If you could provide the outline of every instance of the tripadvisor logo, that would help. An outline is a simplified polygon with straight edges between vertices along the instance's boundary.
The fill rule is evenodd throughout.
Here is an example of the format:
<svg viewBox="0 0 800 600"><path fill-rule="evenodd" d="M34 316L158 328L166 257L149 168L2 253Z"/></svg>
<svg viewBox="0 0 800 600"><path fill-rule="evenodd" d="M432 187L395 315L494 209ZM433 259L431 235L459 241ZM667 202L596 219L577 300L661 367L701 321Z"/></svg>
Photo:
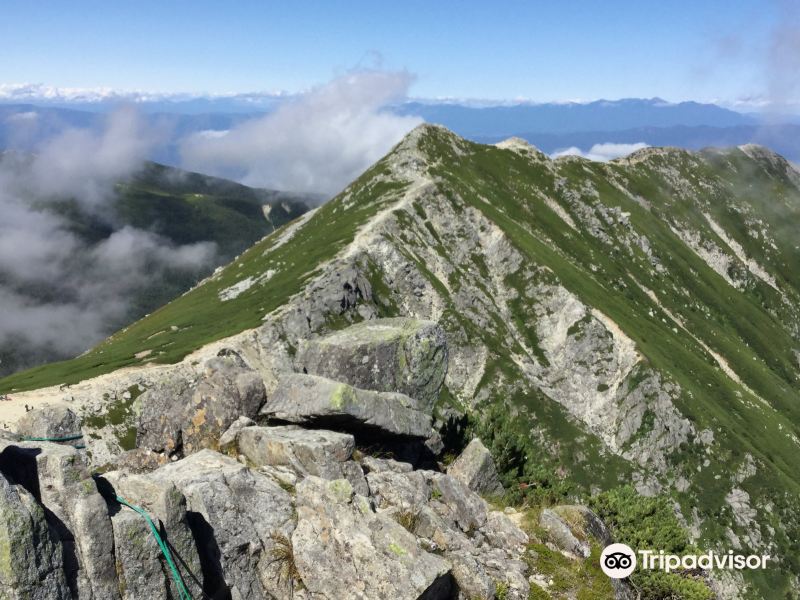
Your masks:
<svg viewBox="0 0 800 600"><path fill-rule="evenodd" d="M621 579L629 576L635 570L637 563L637 559L635 553L629 546L619 543L608 545L603 551L600 558L600 565L603 572L612 579Z"/></svg>
<svg viewBox="0 0 800 600"><path fill-rule="evenodd" d="M656 552L652 550L640 550L636 552L628 546L624 544L615 543L608 546L602 552L600 559L601 570L612 579L620 579L630 576L639 563L641 569L652 570L660 570L668 573L674 571L700 569L706 570L721 569L733 570L752 569L765 569L771 556L767 555L738 555L731 552L724 554L719 554L712 551L702 554L693 554L681 555L667 554L662 551Z"/></svg>

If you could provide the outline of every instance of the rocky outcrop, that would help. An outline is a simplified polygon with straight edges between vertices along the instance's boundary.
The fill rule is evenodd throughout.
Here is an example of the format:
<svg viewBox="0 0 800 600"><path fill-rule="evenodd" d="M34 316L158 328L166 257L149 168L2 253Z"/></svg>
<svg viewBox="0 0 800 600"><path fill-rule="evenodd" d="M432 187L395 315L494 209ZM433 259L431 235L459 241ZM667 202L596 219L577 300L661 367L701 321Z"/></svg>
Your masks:
<svg viewBox="0 0 800 600"><path fill-rule="evenodd" d="M17 433L23 437L42 439L58 439L69 438L81 435L81 420L78 415L69 408L64 406L47 406L27 412L17 423Z"/></svg>
<svg viewBox="0 0 800 600"><path fill-rule="evenodd" d="M258 600L262 598L290 598L289 582L281 574L281 565L275 560L282 547L281 542L290 536L294 528L292 496L272 478L246 467L237 461L210 450L203 450L184 459L165 466L147 476L162 485L172 485L186 497L189 523L196 542L202 569L203 591L212 597L223 597L227 594L243 600Z"/></svg>
<svg viewBox="0 0 800 600"><path fill-rule="evenodd" d="M142 508L159 523L162 530L166 533L171 552L187 574L186 583L190 588L200 589L193 583L201 573L201 563L189 520L186 498L173 483L148 475L129 474L118 471L106 473L103 477L111 504L117 566L120 580L120 588L128 598L161 598L165 590L169 590L172 597L179 597L176 585L169 571L162 567L161 552L145 520L124 504L115 506L112 499L122 498L128 503Z"/></svg>
<svg viewBox="0 0 800 600"><path fill-rule="evenodd" d="M373 319L327 335L302 341L295 361L297 369L309 374L322 376L344 382L358 388L387 392L399 392L415 399L419 404L420 409L430 411L437 399L447 371L447 347L444 333L440 326L434 322L403 318Z"/></svg>
<svg viewBox="0 0 800 600"><path fill-rule="evenodd" d="M0 476L0 597L12 600L66 600L71 597L63 568L61 549L55 540L51 537L43 508L30 493L21 486L13 484L5 477Z"/></svg>
<svg viewBox="0 0 800 600"><path fill-rule="evenodd" d="M369 471L367 477L371 492L379 510L393 515L419 537L423 546L441 553L451 565L455 583L464 598L494 598L497 584L507 590L506 597L524 600L528 598L529 586L526 575L527 567L523 558L528 536L502 512L491 510L487 503L463 483L452 476L432 471L414 470L407 465L393 461L371 459L364 462Z"/></svg>
<svg viewBox="0 0 800 600"><path fill-rule="evenodd" d="M298 485L297 494L298 523L292 537L296 567L305 587L313 596L329 600L350 599L421 598L425 599L446 598L451 593L450 566L445 560L422 549L414 535L388 516L376 513L367 498L355 494L349 483L344 480L327 481L309 476Z"/></svg>
<svg viewBox="0 0 800 600"><path fill-rule="evenodd" d="M72 447L44 442L25 442L6 447L0 455L0 471L27 490L43 508L47 524L55 543L60 544L63 563L63 572L72 596L117 599L115 568L112 551L113 545L108 509L91 476L84 455Z"/></svg>
<svg viewBox="0 0 800 600"><path fill-rule="evenodd" d="M560 505L542 510L539 521L539 525L546 534L553 547L571 557L586 558L590 556L592 543L602 548L614 542L609 530L600 518L587 507L580 505ZM615 600L637 600L640 596L627 579L623 580L611 579Z"/></svg>
<svg viewBox="0 0 800 600"><path fill-rule="evenodd" d="M117 469L92 479L83 453L69 446L8 440L0 458L0 519L5 519L0 535L7 534L10 547L33 558L29 561L0 561L4 597L44 600L151 600L179 597L178 586L147 521L131 505L148 514L166 544L191 596L251 600L330 599L527 600L529 595L528 536L510 515L492 508L474 489L493 489L494 470L480 441L474 439L447 474L396 460L354 453L353 434L295 426L264 426L239 417L225 433L225 449L236 458L208 449L134 473L130 466L148 463L137 450L122 456ZM583 506L563 506L544 510L541 523L554 544L575 555L584 556L587 539L610 540L602 522Z"/></svg>
<svg viewBox="0 0 800 600"><path fill-rule="evenodd" d="M462 453L447 469L448 474L462 482L472 490L482 494L502 494L503 490L493 459L490 453L479 439L475 438L467 446Z"/></svg>
<svg viewBox="0 0 800 600"><path fill-rule="evenodd" d="M610 544L612 540L610 533L601 520L589 509L583 506L575 505L562 505L542 510L539 521L540 527L546 532L553 543L561 550L576 556L588 558L591 552L590 539L593 539L602 546Z"/></svg>
<svg viewBox="0 0 800 600"><path fill-rule="evenodd" d="M180 597L184 586L193 597L245 600L275 599L527 600L530 592L528 536L510 516L492 508L482 496L503 492L492 457L479 439L472 440L444 474L434 459L444 442L431 426L433 402L442 386L447 352L440 329L431 323L400 319L364 324L306 343L296 359L327 375L282 371L274 374L268 398L261 374L250 369L240 354L225 350L206 362L195 377L177 371L157 379L140 398L128 395L130 414L138 418L137 447L115 455L103 474L92 476L85 451L49 442L21 442L12 435L0 436L0 467L13 509L0 513L7 520L12 544L35 558L26 568L3 559L0 544L0 569L6 568L10 597L43 600L163 600ZM586 531L598 538L602 527L577 507L559 507L543 512L542 524L554 541L577 558L586 556ZM56 411L38 419L59 424L58 432L76 424L68 411ZM426 462L416 461L425 446L431 455ZM167 553L176 566L177 576L166 560ZM337 375L337 360L347 368ZM576 513L584 526L575 530Z"/></svg>
<svg viewBox="0 0 800 600"><path fill-rule="evenodd" d="M246 364L237 353L228 352L208 361L198 381L192 382L180 376L173 376L161 381L142 395L139 400L141 405L136 442L137 447L150 449L158 452L190 454L205 448L218 448L220 437L239 416L255 417L265 400L265 390L262 378Z"/></svg>
<svg viewBox="0 0 800 600"><path fill-rule="evenodd" d="M242 429L236 437L235 446L239 454L245 457L247 463L257 466L286 467L300 477L311 475L331 480L346 478L360 494L369 494L363 472L358 464L350 460L355 446L353 435L325 430L306 430L295 426L281 427L259 427L255 426Z"/></svg>
<svg viewBox="0 0 800 600"><path fill-rule="evenodd" d="M262 415L281 421L319 426L345 427L357 431L425 438L432 434L430 410L421 409L417 401L404 394L392 392L376 392L355 388L348 384L318 376L299 374L288 374L279 378L277 387L261 411Z"/></svg>

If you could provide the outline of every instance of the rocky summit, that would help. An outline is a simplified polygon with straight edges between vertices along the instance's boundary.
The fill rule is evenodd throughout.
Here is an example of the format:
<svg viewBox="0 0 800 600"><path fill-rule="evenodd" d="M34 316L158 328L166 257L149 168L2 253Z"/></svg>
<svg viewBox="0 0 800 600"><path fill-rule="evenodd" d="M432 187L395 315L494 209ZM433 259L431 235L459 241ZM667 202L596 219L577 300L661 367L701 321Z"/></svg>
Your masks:
<svg viewBox="0 0 800 600"><path fill-rule="evenodd" d="M0 392L37 407L3 437L0 520L0 596L11 598L307 598L312 599L795 598L800 587L800 472L797 467L800 427L800 175L785 159L759 146L694 152L651 147L605 164L568 156L555 161L517 138L492 146L469 143L439 126L420 126L337 197L273 233L194 289L80 357L0 379ZM711 550L772 556L767 569L738 571L634 572L630 579L614 583L599 571L599 551L611 541L679 554ZM157 538L144 517L122 501L152 517Z"/></svg>

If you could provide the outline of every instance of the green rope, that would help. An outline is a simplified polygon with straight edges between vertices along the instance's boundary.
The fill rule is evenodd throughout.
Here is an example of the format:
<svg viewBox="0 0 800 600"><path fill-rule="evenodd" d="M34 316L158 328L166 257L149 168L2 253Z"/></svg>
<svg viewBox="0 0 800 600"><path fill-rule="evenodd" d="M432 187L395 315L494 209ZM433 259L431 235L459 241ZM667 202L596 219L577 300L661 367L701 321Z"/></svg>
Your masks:
<svg viewBox="0 0 800 600"><path fill-rule="evenodd" d="M172 577L178 589L181 600L193 600L191 595L185 585L179 571L172 558L171 552L159 533L153 521L147 512L140 507L129 503L121 497L116 496L116 500L121 504L126 506L139 514L146 520L153 535L156 540L167 563L172 573Z"/></svg>
<svg viewBox="0 0 800 600"><path fill-rule="evenodd" d="M77 440L83 438L83 434L76 434L58 438L40 437L23 437L22 440L25 441L32 441L37 442L41 441L54 442L64 442Z"/></svg>
<svg viewBox="0 0 800 600"><path fill-rule="evenodd" d="M119 496L115 496L117 502L133 510L145 519L153 536L157 543L170 569L174 581L178 589L180 600L194 600L186 587L178 569L173 559L168 546L159 533L157 528L151 517L145 510L138 506L131 504ZM77 440L83 438L83 434L76 434L59 438L35 437L24 437L23 440L28 441L64 442ZM85 448L85 445L76 445L75 449Z"/></svg>

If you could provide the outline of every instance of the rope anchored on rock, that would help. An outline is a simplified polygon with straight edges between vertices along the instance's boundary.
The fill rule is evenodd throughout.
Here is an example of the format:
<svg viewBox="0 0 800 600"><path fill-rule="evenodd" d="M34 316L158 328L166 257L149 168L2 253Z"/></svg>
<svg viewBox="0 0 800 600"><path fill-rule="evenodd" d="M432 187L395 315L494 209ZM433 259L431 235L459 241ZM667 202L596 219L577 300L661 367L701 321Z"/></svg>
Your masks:
<svg viewBox="0 0 800 600"><path fill-rule="evenodd" d="M142 508L128 502L119 496L115 496L116 501L125 506L133 510L145 519L153 536L155 539L162 553L171 572L172 577L178 590L180 600L193 600L192 596L188 590L177 567L167 544L161 536L154 522L148 513Z"/></svg>

